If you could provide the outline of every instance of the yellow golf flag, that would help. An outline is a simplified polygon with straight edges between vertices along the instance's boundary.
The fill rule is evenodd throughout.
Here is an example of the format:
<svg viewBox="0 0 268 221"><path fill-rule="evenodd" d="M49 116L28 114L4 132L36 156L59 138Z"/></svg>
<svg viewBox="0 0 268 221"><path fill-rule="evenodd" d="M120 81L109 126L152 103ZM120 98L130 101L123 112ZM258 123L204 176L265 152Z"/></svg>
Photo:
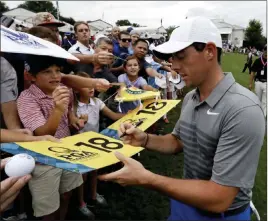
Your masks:
<svg viewBox="0 0 268 221"><path fill-rule="evenodd" d="M147 91L139 89L135 87L131 87L127 88L126 87L122 87L119 92L115 98L116 101L125 102L123 101L128 102L140 100L146 100L158 97L160 97L160 93L159 91L153 92L155 91Z"/></svg>
<svg viewBox="0 0 268 221"><path fill-rule="evenodd" d="M43 155L74 164L81 164L88 167L96 169L102 168L113 164L119 162L117 158L114 156L113 152L118 151L129 157L144 149L140 147L135 147L128 145L123 144L120 140L116 140L112 138L93 132L87 132L77 135L68 137L61 139L62 143L56 143L48 141L30 142L18 142L17 144L27 150L33 151Z"/></svg>
<svg viewBox="0 0 268 221"><path fill-rule="evenodd" d="M140 120L144 121L143 122L138 128L144 131L147 129L158 120L165 114L177 105L180 101L181 100L158 100L157 103L154 99L152 100L148 100L144 101L142 110L138 107L130 112L122 118L117 121L113 124L108 127L110 129L118 130L121 123L125 122L134 123Z"/></svg>

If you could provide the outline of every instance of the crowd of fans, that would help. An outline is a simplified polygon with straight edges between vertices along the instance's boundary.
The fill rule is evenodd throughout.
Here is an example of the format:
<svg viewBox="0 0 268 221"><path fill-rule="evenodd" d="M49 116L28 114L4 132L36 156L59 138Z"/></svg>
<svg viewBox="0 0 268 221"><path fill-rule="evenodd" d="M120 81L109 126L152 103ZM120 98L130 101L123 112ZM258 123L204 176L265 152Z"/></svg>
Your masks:
<svg viewBox="0 0 268 221"><path fill-rule="evenodd" d="M169 74L175 79L179 76L167 61L161 60L153 54L153 48L157 45L163 43L164 39L157 41L150 39L142 39L134 29L129 32L120 32L119 27L114 27L110 36L98 36L92 41L88 24L82 21L78 22L74 25L75 35L68 33L61 39L58 28L64 24L55 21L54 17L48 13L38 13L34 21L34 27L24 31L60 46L78 58L80 63L53 57L36 55L1 53L1 142L31 141L48 140L54 141L72 135L89 131L99 132L138 106L138 102L126 102L119 107L114 98L119 88L110 83L123 83L128 87L133 86L148 91L161 90L163 98L177 99L176 91L167 80L167 88L161 88L155 84L155 78L161 79L169 79ZM2 172L1 193L3 181L7 183L6 192L2 192L1 211L4 220L26 220L27 216L24 206L27 193L26 189L18 190L28 183L32 203L33 215L44 220L50 220L65 219L70 198L74 189L78 190L77 199L79 212L89 219L94 219L94 208L98 206L105 207L107 203L106 199L97 192L97 171L82 175L50 166L37 163L32 175L16 180L9 178L5 179L6 175ZM19 202L15 211L14 198ZM2 158L10 156L8 154L1 152ZM164 121L168 123L167 115L163 117ZM1 161L1 169L4 165L4 161ZM16 184L16 188L10 188Z"/></svg>

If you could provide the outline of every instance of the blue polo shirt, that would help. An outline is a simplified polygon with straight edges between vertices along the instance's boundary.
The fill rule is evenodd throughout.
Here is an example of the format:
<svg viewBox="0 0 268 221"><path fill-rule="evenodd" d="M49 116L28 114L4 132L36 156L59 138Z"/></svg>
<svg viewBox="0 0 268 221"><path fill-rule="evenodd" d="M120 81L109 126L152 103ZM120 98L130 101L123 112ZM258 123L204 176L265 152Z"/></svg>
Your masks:
<svg viewBox="0 0 268 221"><path fill-rule="evenodd" d="M116 56L120 58L116 58L116 60L114 64L113 63L112 67L121 67L119 66L123 65L125 59L130 55L128 51L128 48L120 47L119 48L119 54L120 55Z"/></svg>
<svg viewBox="0 0 268 221"><path fill-rule="evenodd" d="M112 39L113 45L113 53L115 56L119 56L120 54L120 47L119 43L116 39Z"/></svg>

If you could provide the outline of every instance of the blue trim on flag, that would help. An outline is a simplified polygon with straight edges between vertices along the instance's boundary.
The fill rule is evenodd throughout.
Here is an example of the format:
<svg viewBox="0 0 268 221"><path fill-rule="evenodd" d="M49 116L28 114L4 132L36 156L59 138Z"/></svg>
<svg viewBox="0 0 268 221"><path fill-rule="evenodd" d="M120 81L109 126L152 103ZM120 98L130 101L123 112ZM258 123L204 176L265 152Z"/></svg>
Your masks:
<svg viewBox="0 0 268 221"><path fill-rule="evenodd" d="M115 139L120 140L117 130L112 129L108 128L107 128L103 130L99 133L101 134L109 137Z"/></svg>
<svg viewBox="0 0 268 221"><path fill-rule="evenodd" d="M81 174L89 172L94 170L96 169L92 168L79 164L75 164L67 162L57 159L38 153L34 152L35 151L28 150L14 143L3 143L2 145L1 143L0 150L6 152L7 152L14 155L22 153L25 153L30 155L38 162L42 164L44 164L67 170L74 172L81 173Z"/></svg>

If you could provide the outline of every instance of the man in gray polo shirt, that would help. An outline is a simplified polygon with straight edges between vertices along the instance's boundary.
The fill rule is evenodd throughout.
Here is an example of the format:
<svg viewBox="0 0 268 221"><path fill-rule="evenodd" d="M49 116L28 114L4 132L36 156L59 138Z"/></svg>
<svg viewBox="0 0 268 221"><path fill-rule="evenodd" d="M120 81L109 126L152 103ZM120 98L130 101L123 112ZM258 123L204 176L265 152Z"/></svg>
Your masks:
<svg viewBox="0 0 268 221"><path fill-rule="evenodd" d="M17 129L21 128L21 124L19 118L17 110L16 100L18 95L17 81L17 77L15 69L12 66L4 57L0 57L1 61L1 114L3 117L4 121L1 122L1 128L16 129Z"/></svg>
<svg viewBox="0 0 268 221"><path fill-rule="evenodd" d="M250 203L260 152L263 142L265 130L264 116L258 98L247 89L236 83L231 73L223 73L220 64L221 51L222 45L221 36L215 25L208 18L196 17L183 21L172 33L169 41L157 47L155 53L167 59L171 57L172 68L180 73L187 86L193 86L197 88L188 93L183 101L181 115L172 133L164 136L158 136L145 133L129 124L121 124L119 131L119 135L126 132L122 139L124 143L136 146L140 146L166 154L173 154L184 151L184 179L179 179L166 177L155 174L147 170L138 162L117 152L116 157L124 163L124 167L120 170L113 173L100 176L100 180L113 181L123 185L137 185L156 190L172 198L170 220L250 220ZM158 104L156 108L162 106Z"/></svg>

